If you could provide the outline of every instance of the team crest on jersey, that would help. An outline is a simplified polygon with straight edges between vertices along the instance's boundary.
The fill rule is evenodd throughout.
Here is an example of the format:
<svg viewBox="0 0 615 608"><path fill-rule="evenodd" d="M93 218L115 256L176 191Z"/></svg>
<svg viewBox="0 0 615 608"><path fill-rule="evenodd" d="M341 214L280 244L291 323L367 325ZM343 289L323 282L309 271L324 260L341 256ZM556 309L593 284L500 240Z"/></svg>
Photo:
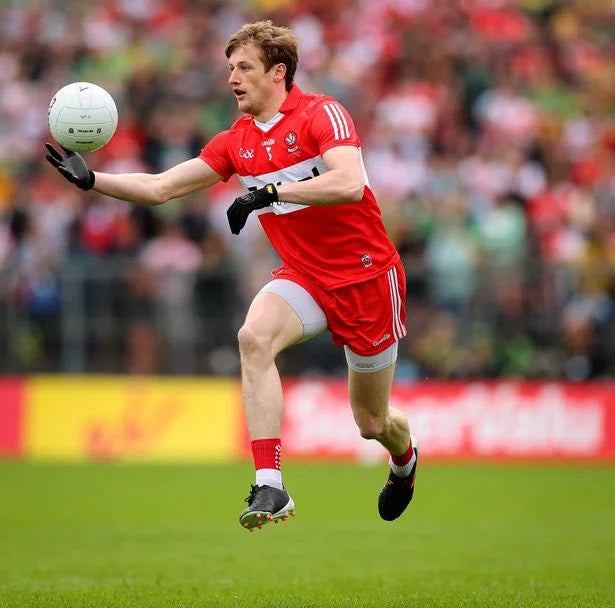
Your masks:
<svg viewBox="0 0 615 608"><path fill-rule="evenodd" d="M290 154L300 153L299 145L296 145L297 140L297 136L295 132L291 131L286 134L284 141L288 147L286 151Z"/></svg>
<svg viewBox="0 0 615 608"><path fill-rule="evenodd" d="M286 134L285 138L285 142L288 147L291 147L295 145L297 140L297 136L295 132L291 131Z"/></svg>
<svg viewBox="0 0 615 608"><path fill-rule="evenodd" d="M370 255L366 253L365 252L362 256L361 254L361 260L363 264L366 268L371 266L373 263Z"/></svg>

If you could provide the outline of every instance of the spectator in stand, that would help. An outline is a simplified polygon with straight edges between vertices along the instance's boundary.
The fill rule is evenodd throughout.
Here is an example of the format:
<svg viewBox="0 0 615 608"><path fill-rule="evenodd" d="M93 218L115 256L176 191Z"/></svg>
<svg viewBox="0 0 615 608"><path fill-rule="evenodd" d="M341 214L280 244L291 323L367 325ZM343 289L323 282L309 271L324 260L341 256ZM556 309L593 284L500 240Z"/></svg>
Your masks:
<svg viewBox="0 0 615 608"><path fill-rule="evenodd" d="M613 299L615 286L608 272L615 262L615 122L612 111L615 77L615 7L609 2L502 0L400 1L318 0L239 3L144 0L37 2L0 3L0 260L4 263L0 307L16 315L28 349L6 343L4 369L53 369L61 364L57 331L63 310L60 299L45 323L34 322L22 290L43 268L24 249L45 252L45 274L61 288L63 271L93 258L98 269L121 257L134 262L167 221L178 223L178 230L204 253L203 266L214 251L216 273L232 273L239 297L236 311L228 314L239 320L275 256L248 222L246 248L226 248L224 206L236 184L205 194L196 206L209 227L200 242L182 218L193 211L194 201L178 201L171 217L134 217L122 206L107 206L95 196L80 196L51 177L39 158L40 145L47 138L46 109L53 92L74 80L93 80L111 91L121 111L118 131L109 145L91 155L92 164L108 172L157 171L192 155L197 145L232 122L237 112L225 93L226 66L218 54L228 35L243 23L267 16L296 30L303 55L296 78L305 91L323 90L345 103L363 137L363 156L390 235L405 259L410 301L429 318L438 318L443 306L442 262L453 241L441 219L444 192L453 187L465 221L455 224L454 242L466 252L457 261L473 259L475 284L469 277L462 309L471 313L468 320L446 305L456 327L463 318L457 338L461 348L471 348L473 320L482 321L479 340L507 351L512 316L517 337L537 353L534 373L567 377L571 341L564 330L577 317L577 301L588 299L584 277L603 276L600 294ZM509 236L517 229L516 290L495 298L486 282L501 218ZM615 340L600 345L602 364L588 366L590 377L615 373ZM411 330L402 353L420 371L424 365ZM600 325L590 322L588 331L608 337L615 327L615 319L600 314ZM507 367L485 363L482 353L471 373L497 374ZM574 352L592 359L595 340L575 340ZM27 232L14 229L25 221Z"/></svg>

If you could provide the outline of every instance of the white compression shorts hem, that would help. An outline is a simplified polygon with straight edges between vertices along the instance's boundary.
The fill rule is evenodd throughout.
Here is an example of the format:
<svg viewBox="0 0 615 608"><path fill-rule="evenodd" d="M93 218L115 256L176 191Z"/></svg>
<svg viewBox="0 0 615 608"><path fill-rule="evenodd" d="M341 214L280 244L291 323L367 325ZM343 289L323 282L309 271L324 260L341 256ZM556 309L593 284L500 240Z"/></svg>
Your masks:
<svg viewBox="0 0 615 608"><path fill-rule="evenodd" d="M273 293L284 299L295 312L303 325L303 337L300 342L308 340L324 332L327 328L327 321L324 313L318 304L314 299L303 287L296 283L287 279L275 279L263 286L259 293Z"/></svg>
<svg viewBox="0 0 615 608"><path fill-rule="evenodd" d="M369 356L362 356L355 353L346 345L344 347L348 367L353 370L360 373L374 373L383 370L396 362L398 351L398 342L394 342L385 350L375 355Z"/></svg>

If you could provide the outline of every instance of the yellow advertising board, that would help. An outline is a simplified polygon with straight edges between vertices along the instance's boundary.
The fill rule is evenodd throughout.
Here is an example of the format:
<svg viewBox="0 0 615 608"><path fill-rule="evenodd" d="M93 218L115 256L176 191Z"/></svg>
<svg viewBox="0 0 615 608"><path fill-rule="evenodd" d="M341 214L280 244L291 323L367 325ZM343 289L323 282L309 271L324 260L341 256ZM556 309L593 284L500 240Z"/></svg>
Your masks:
<svg viewBox="0 0 615 608"><path fill-rule="evenodd" d="M231 459L237 455L241 420L238 382L226 379L213 379L150 377L35 376L30 379L27 386L25 422L24 456L34 459L160 461L221 461Z"/></svg>

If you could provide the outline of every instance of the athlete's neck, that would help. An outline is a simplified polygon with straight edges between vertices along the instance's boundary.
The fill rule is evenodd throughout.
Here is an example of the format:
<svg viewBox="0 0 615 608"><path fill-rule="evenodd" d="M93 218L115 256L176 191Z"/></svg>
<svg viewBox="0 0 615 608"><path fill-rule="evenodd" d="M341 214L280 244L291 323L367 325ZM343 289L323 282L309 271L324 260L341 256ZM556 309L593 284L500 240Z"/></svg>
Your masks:
<svg viewBox="0 0 615 608"><path fill-rule="evenodd" d="M254 115L255 120L262 123L266 123L278 113L289 93L284 87L280 92L276 92L267 105L262 111Z"/></svg>

